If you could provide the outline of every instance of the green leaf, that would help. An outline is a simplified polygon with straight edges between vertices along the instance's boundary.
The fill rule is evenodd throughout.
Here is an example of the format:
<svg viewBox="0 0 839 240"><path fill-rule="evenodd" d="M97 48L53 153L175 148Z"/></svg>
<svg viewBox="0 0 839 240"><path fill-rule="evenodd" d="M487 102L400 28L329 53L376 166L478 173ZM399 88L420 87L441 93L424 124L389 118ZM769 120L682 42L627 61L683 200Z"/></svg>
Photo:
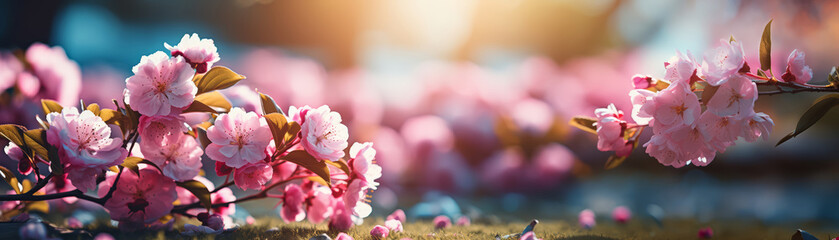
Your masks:
<svg viewBox="0 0 839 240"><path fill-rule="evenodd" d="M596 126L594 124L598 121L594 118L586 117L578 117L580 116L572 118L569 124L580 129L590 133L597 134L596 130Z"/></svg>
<svg viewBox="0 0 839 240"><path fill-rule="evenodd" d="M760 44L760 55L759 53L761 68L763 70L767 70L771 68L771 24L773 20L770 20L766 25L763 32Z"/></svg>
<svg viewBox="0 0 839 240"><path fill-rule="evenodd" d="M790 133L781 139L776 145L777 146L783 143L800 134L809 128L813 125L819 120L831 109L839 104L839 94L830 94L817 99L815 102L800 118L794 131Z"/></svg>
<svg viewBox="0 0 839 240"><path fill-rule="evenodd" d="M199 79L194 83L198 89L197 94L200 94L216 90L223 89L230 87L234 85L245 78L244 76L240 75L225 67L218 66L211 69Z"/></svg>
<svg viewBox="0 0 839 240"><path fill-rule="evenodd" d="M0 126L0 135L12 142L16 145L23 148L25 145L23 134L25 130L25 127L19 125L11 124L4 124Z"/></svg>
<svg viewBox="0 0 839 240"><path fill-rule="evenodd" d="M266 115L272 113L279 113L284 114L281 109L276 104L274 100L269 96L262 93L259 93L261 101L263 112Z"/></svg>
<svg viewBox="0 0 839 240"><path fill-rule="evenodd" d="M286 160L292 162L309 170L316 174L328 184L325 186L331 186L330 175L329 169L325 161L329 160L318 160L316 159L304 150L296 150L288 153L288 154L281 157L282 160Z"/></svg>
<svg viewBox="0 0 839 240"><path fill-rule="evenodd" d="M122 166L129 169L134 172L138 177L139 175L139 168L138 164L142 162L144 159L137 157L133 156L130 156L125 159L124 159L122 164L119 164Z"/></svg>
<svg viewBox="0 0 839 240"><path fill-rule="evenodd" d="M198 181L194 180L189 180L182 182L177 182L177 185L189 191L198 198L202 205L209 211L212 207L211 194L207 187L202 183Z"/></svg>
<svg viewBox="0 0 839 240"><path fill-rule="evenodd" d="M61 112L63 108L60 104L55 101L46 99L42 99L41 102L42 107L45 115L47 115L50 113L55 112L59 113Z"/></svg>
<svg viewBox="0 0 839 240"><path fill-rule="evenodd" d="M20 193L21 191L21 187L22 187L17 180L15 176L11 171L4 167L0 166L0 177L1 177L16 191L14 192Z"/></svg>
<svg viewBox="0 0 839 240"><path fill-rule="evenodd" d="M217 91L212 91L196 96L194 100L202 103L208 106L216 108L224 109L225 111L229 111L232 107L231 103L225 98L223 94L222 94Z"/></svg>
<svg viewBox="0 0 839 240"><path fill-rule="evenodd" d="M218 113L214 109L207 105L199 101L196 100L191 103L189 107L183 111L184 113L195 112L199 112Z"/></svg>

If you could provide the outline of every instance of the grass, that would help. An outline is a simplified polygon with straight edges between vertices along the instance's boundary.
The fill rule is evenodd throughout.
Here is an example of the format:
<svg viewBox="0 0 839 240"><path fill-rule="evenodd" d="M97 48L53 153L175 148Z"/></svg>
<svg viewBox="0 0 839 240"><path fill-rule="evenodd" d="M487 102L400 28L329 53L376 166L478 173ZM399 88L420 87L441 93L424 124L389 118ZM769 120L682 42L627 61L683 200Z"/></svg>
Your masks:
<svg viewBox="0 0 839 240"><path fill-rule="evenodd" d="M546 221L537 225L534 231L539 238L550 239L696 239L699 228L710 227L714 230L714 239L789 239L796 232L797 226L768 226L754 222L715 222L704 224L689 220L667 220L660 226L653 221L633 220L626 224L619 224L602 221L591 230L580 229L575 222L561 221ZM145 232L125 233L111 227L101 226L92 228L91 233L107 232L119 239L305 239L325 233L334 239L338 232L329 232L325 224L316 225L305 222L287 224L278 219L265 218L257 220L256 224L229 231L219 235L208 235L193 237L182 236L175 232ZM435 230L430 221L419 221L405 224L403 233L391 233L388 239L396 239L409 238L417 240L428 239L493 239L497 236L502 236L521 232L528 223L518 222L499 224L491 224L475 223L467 227L455 226L442 230ZM364 224L353 228L347 233L359 240L370 239L369 231L375 224L382 224L383 219L367 219ZM820 239L832 239L839 231L826 231L822 228L806 229ZM267 231L272 228L278 228L274 231ZM175 226L183 226L182 222Z"/></svg>

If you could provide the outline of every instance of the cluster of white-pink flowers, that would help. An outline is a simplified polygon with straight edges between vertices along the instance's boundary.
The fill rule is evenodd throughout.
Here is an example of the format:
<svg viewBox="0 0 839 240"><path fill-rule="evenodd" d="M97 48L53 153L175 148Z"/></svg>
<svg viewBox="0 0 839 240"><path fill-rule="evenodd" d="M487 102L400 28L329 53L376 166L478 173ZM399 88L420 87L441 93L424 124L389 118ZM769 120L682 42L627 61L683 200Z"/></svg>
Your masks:
<svg viewBox="0 0 839 240"><path fill-rule="evenodd" d="M8 124L2 125L4 137L13 142L3 149L13 159L19 162L19 170L23 175L37 174L40 186L36 191L59 194L79 189L81 193L65 194L69 197L93 198L79 195L97 189L98 199L91 200L103 205L124 230L171 226L173 218L165 216L176 214L199 218L203 226L188 225L185 234L218 233L231 226L237 198L228 187L234 185L244 190L255 189L261 192L246 198L253 199L270 197L281 200L280 216L287 221L299 221L307 218L315 224L329 219L329 226L335 229L346 230L371 213L367 192L376 189L382 170L374 161L376 152L371 143L355 143L349 150L348 160L343 160L348 144L348 129L342 122L341 115L325 105L318 108L291 106L287 115L234 107L223 93L215 92L233 85L245 78L223 67L209 69L220 59L212 39L200 39L195 33L184 37L176 47L165 44L169 54L159 51L141 58L125 82L123 106L116 109L104 109L92 104L81 109L49 100L42 102L47 120L38 122L43 129L28 130L23 126ZM30 69L43 78L55 77L54 67L43 57L52 50L40 45L34 45L27 54L33 55ZM214 163L216 175L227 178L223 184L217 185L200 175L203 166L202 157L205 153ZM0 77L14 79L23 91L28 91L26 73L9 72L21 67L2 65L0 69ZM37 163L50 164L50 177L42 177L43 171L37 171ZM22 143L24 131L33 142ZM41 143L37 139L40 132L46 137ZM220 103L215 105L201 102L202 97L209 102ZM0 60L6 61L8 56L0 54ZM254 98L259 99L256 92L250 91ZM203 187L210 194L201 194ZM10 86L0 85L0 91ZM64 171L59 176L56 169Z"/></svg>
<svg viewBox="0 0 839 240"><path fill-rule="evenodd" d="M754 105L759 93L756 83L758 77L751 72L740 42L721 40L719 46L707 52L699 62L689 54L678 54L665 63L666 72L662 81L648 76L637 75L632 78L632 83L635 87L629 94L633 107L630 115L632 122L612 105L595 110L598 149L602 151L615 151L618 157L628 156L639 139L636 131L648 127L652 128L653 136L644 146L648 154L658 160L661 164L678 168L689 164L704 166L710 163L718 152L723 152L739 138L752 142L762 137L766 140L775 124L767 114L754 111ZM804 54L796 49L790 55L782 80L802 84L812 79L812 70L804 64Z"/></svg>

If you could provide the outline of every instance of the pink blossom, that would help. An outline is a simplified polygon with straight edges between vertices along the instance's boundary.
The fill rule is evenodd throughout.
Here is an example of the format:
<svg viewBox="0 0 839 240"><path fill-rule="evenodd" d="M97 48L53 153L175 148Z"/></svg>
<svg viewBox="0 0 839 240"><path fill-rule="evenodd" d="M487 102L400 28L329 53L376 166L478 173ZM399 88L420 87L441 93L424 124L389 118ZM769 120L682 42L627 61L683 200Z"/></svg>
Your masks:
<svg viewBox="0 0 839 240"><path fill-rule="evenodd" d="M770 116L764 113L754 113L745 118L743 129L743 136L747 142L753 142L762 136L766 141L771 133L774 126L774 123Z"/></svg>
<svg viewBox="0 0 839 240"><path fill-rule="evenodd" d="M386 228L393 232L403 232L403 226L401 221L393 219L389 220L386 220L384 224L385 224Z"/></svg>
<svg viewBox="0 0 839 240"><path fill-rule="evenodd" d="M532 231L531 231L524 234L520 237L520 240L543 240L541 239L536 237L535 233Z"/></svg>
<svg viewBox="0 0 839 240"><path fill-rule="evenodd" d="M214 125L207 129L207 135L211 142L205 150L208 156L215 161L224 162L228 167L239 168L249 163L256 163L263 160L267 156L265 150L269 143L272 137L270 130L265 119L260 117L254 112L246 112L240 108L234 108L228 113L219 115L216 119Z"/></svg>
<svg viewBox="0 0 839 240"><path fill-rule="evenodd" d="M719 88L711 98L707 104L708 110L720 116L728 116L740 113L749 113L754 107L754 103L758 97L758 93L756 84L743 76L732 76L729 80L719 86Z"/></svg>
<svg viewBox="0 0 839 240"><path fill-rule="evenodd" d="M402 209L398 209L394 211L394 212L387 216L386 220L390 220L394 219L403 222L407 221L406 215L404 211Z"/></svg>
<svg viewBox="0 0 839 240"><path fill-rule="evenodd" d="M596 127L598 138L598 142L597 146L599 151L616 151L616 154L620 156L628 156L632 146L624 138L624 132L627 127L627 123L622 120L623 116L623 112L616 109L613 103L606 108L599 108L595 110L595 115L597 118Z"/></svg>
<svg viewBox="0 0 839 240"><path fill-rule="evenodd" d="M641 125L646 125L651 124L655 110L656 105L654 101L655 93L651 91L642 89L638 89L634 90L630 90L629 94L633 107L631 114L632 119L636 124Z"/></svg>
<svg viewBox="0 0 839 240"><path fill-rule="evenodd" d="M704 135L698 127L694 126L684 126L676 129L670 134L669 139L678 151L682 152L685 160L697 166L704 166L711 162L714 158L716 153L715 149L711 148L705 140Z"/></svg>
<svg viewBox="0 0 839 240"><path fill-rule="evenodd" d="M8 88L15 86L18 76L23 70L23 66L16 56L9 52L0 52L0 91L4 91Z"/></svg>
<svg viewBox="0 0 839 240"><path fill-rule="evenodd" d="M370 233L373 239L379 240L387 238L388 234L389 236L389 232L388 228L385 227L380 225L377 225L373 227Z"/></svg>
<svg viewBox="0 0 839 240"><path fill-rule="evenodd" d="M219 55L212 39L201 39L195 32L190 36L189 34L185 34L177 45L173 47L167 43L163 45L170 51L173 57L181 56L185 58L187 63L189 63L199 73L203 73L210 69L212 65L220 60Z"/></svg>
<svg viewBox="0 0 839 240"><path fill-rule="evenodd" d="M291 121L297 122L297 123L302 125L305 121L306 116L308 112L313 109L309 106L308 105L298 108L294 106L290 106L289 108L288 115L288 119Z"/></svg>
<svg viewBox="0 0 839 240"><path fill-rule="evenodd" d="M707 228L702 228L698 231L697 236L700 238L705 239L712 238L713 234L713 229L709 227L705 227Z"/></svg>
<svg viewBox="0 0 839 240"><path fill-rule="evenodd" d="M204 226L207 226L215 230L223 230L224 228L224 221L221 215L217 214L211 214L213 215L209 215L206 221L202 221Z"/></svg>
<svg viewBox="0 0 839 240"><path fill-rule="evenodd" d="M145 166L139 170L139 176L132 171L125 169L119 180L111 198L106 201L104 206L109 212L112 219L127 224L136 225L149 224L155 222L160 218L168 214L173 207L173 202L177 199L176 186L172 179L162 176L156 169ZM98 193L99 197L103 197L107 194L117 175L109 171L107 178L100 184Z"/></svg>
<svg viewBox="0 0 839 240"><path fill-rule="evenodd" d="M469 226L471 225L471 221L469 217L465 216L460 216L462 217L459 217L456 223L456 225L461 226Z"/></svg>
<svg viewBox="0 0 839 240"><path fill-rule="evenodd" d="M666 137L659 135L655 135L643 146L646 147L646 153L655 158L662 164L666 166L672 166L677 168L685 166L687 162L687 160L683 154L675 149Z"/></svg>
<svg viewBox="0 0 839 240"><path fill-rule="evenodd" d="M259 162L261 163L250 163L240 168L235 169L234 176L234 181L236 185L240 188L244 190L251 189L261 189L263 185L267 183L271 178L273 174L273 170L271 166L265 163Z"/></svg>
<svg viewBox="0 0 839 240"><path fill-rule="evenodd" d="M342 199L336 199L334 208L334 214L330 217L330 221L328 225L330 230L337 231L346 231L350 229L353 224L352 215L352 211L346 207Z"/></svg>
<svg viewBox="0 0 839 240"><path fill-rule="evenodd" d="M282 219L286 222L296 222L301 221L305 217L305 213L302 205L304 201L304 194L302 190L298 185L294 184L286 185L282 198L282 207L280 213Z"/></svg>
<svg viewBox="0 0 839 240"><path fill-rule="evenodd" d="M24 96L32 98L32 97L36 97L41 88L41 84L39 79L31 74L27 72L22 72L18 75L17 82L17 86L20 91Z"/></svg>
<svg viewBox="0 0 839 240"><path fill-rule="evenodd" d="M664 79L671 82L671 86L672 86L678 83L682 83L686 86L688 86L694 82L696 78L696 71L697 66L689 52L688 52L687 56L683 55L681 52L677 52L677 55L673 57L667 62L665 64L665 68L666 70Z"/></svg>
<svg viewBox="0 0 839 240"><path fill-rule="evenodd" d="M100 118L87 110L80 113L75 107L66 107L59 113L51 113L46 116L50 127L47 131L47 141L58 148L59 157L62 163L67 165L69 175L68 177L77 188L84 191L95 188L95 176L100 174L101 170L121 163L128 156L128 151L122 147L122 138L111 138L111 128Z"/></svg>
<svg viewBox="0 0 839 240"><path fill-rule="evenodd" d="M742 46L739 42L726 40L720 40L720 45L712 50L706 52L701 68L701 72L707 82L714 86L718 86L726 82L730 77L738 72L743 66L745 62L745 55Z"/></svg>
<svg viewBox="0 0 839 240"><path fill-rule="evenodd" d="M450 225L451 227L451 221L449 217L444 215L440 215L436 217L432 221L435 227L435 229L444 229L449 227Z"/></svg>
<svg viewBox="0 0 839 240"><path fill-rule="evenodd" d="M787 67L785 72L781 76L784 81L789 82L795 82L801 84L805 84L812 79L813 73L812 69L809 66L805 65L805 52L794 49L790 54L787 60Z"/></svg>
<svg viewBox="0 0 839 240"><path fill-rule="evenodd" d="M24 154L21 148L13 143L14 142L9 142L7 146L3 149L7 156L8 155L10 159L18 162L18 170L21 174L26 175L30 174L33 170L32 166L32 162L27 159L24 159Z"/></svg>
<svg viewBox="0 0 839 240"><path fill-rule="evenodd" d="M553 126L554 120L554 113L552 108L546 103L542 101L530 98L529 98L518 101L514 104L510 110L510 115L513 121L520 130L527 133L537 136L543 135Z"/></svg>
<svg viewBox="0 0 839 240"><path fill-rule="evenodd" d="M192 179L199 174L202 166L201 158L203 151L198 144L197 140L189 135L181 133L174 133L176 134L166 136L161 143L161 145L156 147L149 147L149 145L141 145L141 151L146 159L154 163L162 169L164 175L171 178L176 181L184 181Z"/></svg>
<svg viewBox="0 0 839 240"><path fill-rule="evenodd" d="M334 240L355 240L352 237L347 234L343 232L342 232L338 234Z"/></svg>
<svg viewBox="0 0 839 240"><path fill-rule="evenodd" d="M589 229L593 228L596 224L595 215L593 211L589 209L584 209L586 210L581 211L579 215L579 220L578 218L580 225L584 228Z"/></svg>
<svg viewBox="0 0 839 240"><path fill-rule="evenodd" d="M168 135L180 135L190 130L183 117L179 115L146 116L145 116L146 115L140 117L138 125L139 136L141 137L140 146L151 149L163 147L165 145L164 138Z"/></svg>
<svg viewBox="0 0 839 240"><path fill-rule="evenodd" d="M133 109L144 115L150 116L163 115L169 115L175 113L179 113L192 103L197 92L197 88L192 80L195 73L184 59L179 57L171 58L163 52L159 51L153 54L142 57L140 63L136 65L132 68L134 75L126 79L126 88L128 91L128 101L132 106Z"/></svg>
<svg viewBox="0 0 839 240"><path fill-rule="evenodd" d="M32 68L34 74L40 81L40 85L44 89L38 94L42 98L54 99L64 106L70 106L78 103L78 98L81 88L81 72L77 63L69 59L62 48L57 46L51 48L44 44L40 43L34 43L26 50L26 59Z"/></svg>
<svg viewBox="0 0 839 240"><path fill-rule="evenodd" d="M352 210L350 212L355 216L363 218L369 216L372 210L371 206L365 201L365 198L367 191L370 187L369 183L360 179L356 179L348 184L347 189L343 196L344 203L345 203L347 208Z"/></svg>
<svg viewBox="0 0 839 240"><path fill-rule="evenodd" d="M382 173L382 168L378 165L374 163L374 160L376 155L376 151L373 147L373 143L369 142L361 143L355 142L350 149L349 153L352 158L348 164L351 166L353 177L357 177L368 182L367 185L372 189L376 189L378 183L374 181L381 177Z"/></svg>
<svg viewBox="0 0 839 240"><path fill-rule="evenodd" d="M631 216L631 212L627 207L623 206L618 206L613 210L612 215L613 220L619 223L627 223Z"/></svg>
<svg viewBox="0 0 839 240"><path fill-rule="evenodd" d="M631 80L632 80L634 90L635 89L645 89L650 87L654 85L655 83L653 78L649 76L638 74L634 75L633 75Z"/></svg>
<svg viewBox="0 0 839 240"><path fill-rule="evenodd" d="M344 156L344 149L347 147L348 131L347 127L341 123L341 114L331 111L329 107L325 105L315 109L309 110L301 127L301 133L303 137L302 144L304 149L317 159L321 160L323 159L335 161Z"/></svg>
<svg viewBox="0 0 839 240"><path fill-rule="evenodd" d="M332 191L327 187L321 186L315 188L310 191L307 197L308 203L307 216L310 222L314 224L318 224L322 222L327 218L333 213L334 199L332 195Z"/></svg>
<svg viewBox="0 0 839 240"><path fill-rule="evenodd" d="M723 151L727 146L732 145L735 140L742 134L742 127L743 125L741 120L734 116L721 117L709 111L705 111L699 119L697 125L704 136L706 141L711 142L711 146L716 146L718 151Z"/></svg>
<svg viewBox="0 0 839 240"><path fill-rule="evenodd" d="M665 132L670 129L682 125L693 125L695 121L699 118L701 111L700 103L697 97L689 88L687 83L675 82L667 88L654 96L655 108L653 115L655 122L654 130L658 132Z"/></svg>

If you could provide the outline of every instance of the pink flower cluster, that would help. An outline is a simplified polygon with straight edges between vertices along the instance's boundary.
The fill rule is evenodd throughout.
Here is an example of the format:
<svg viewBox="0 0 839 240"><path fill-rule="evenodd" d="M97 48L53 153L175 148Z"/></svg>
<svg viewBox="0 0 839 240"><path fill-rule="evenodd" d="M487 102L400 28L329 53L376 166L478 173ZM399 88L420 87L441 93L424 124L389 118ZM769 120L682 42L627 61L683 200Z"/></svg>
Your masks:
<svg viewBox="0 0 839 240"><path fill-rule="evenodd" d="M719 46L706 53L700 64L689 53L685 55L680 53L665 63L666 74L663 80L654 80L649 77L637 75L632 79L635 89L630 91L629 95L632 103L631 121L612 105L595 111L598 140L598 149L602 151L615 151L617 156L628 156L638 138L634 131L640 130L644 127L651 127L654 135L644 146L648 154L656 158L661 164L678 168L689 164L704 166L710 163L715 157L717 152L723 152L740 137L751 143L762 137L766 139L771 132L774 125L772 119L766 114L753 111L758 94L755 75L751 74L741 45L735 41L721 41ZM812 77L812 70L803 63L803 53L796 50L789 57L787 69L782 80L804 84Z"/></svg>

